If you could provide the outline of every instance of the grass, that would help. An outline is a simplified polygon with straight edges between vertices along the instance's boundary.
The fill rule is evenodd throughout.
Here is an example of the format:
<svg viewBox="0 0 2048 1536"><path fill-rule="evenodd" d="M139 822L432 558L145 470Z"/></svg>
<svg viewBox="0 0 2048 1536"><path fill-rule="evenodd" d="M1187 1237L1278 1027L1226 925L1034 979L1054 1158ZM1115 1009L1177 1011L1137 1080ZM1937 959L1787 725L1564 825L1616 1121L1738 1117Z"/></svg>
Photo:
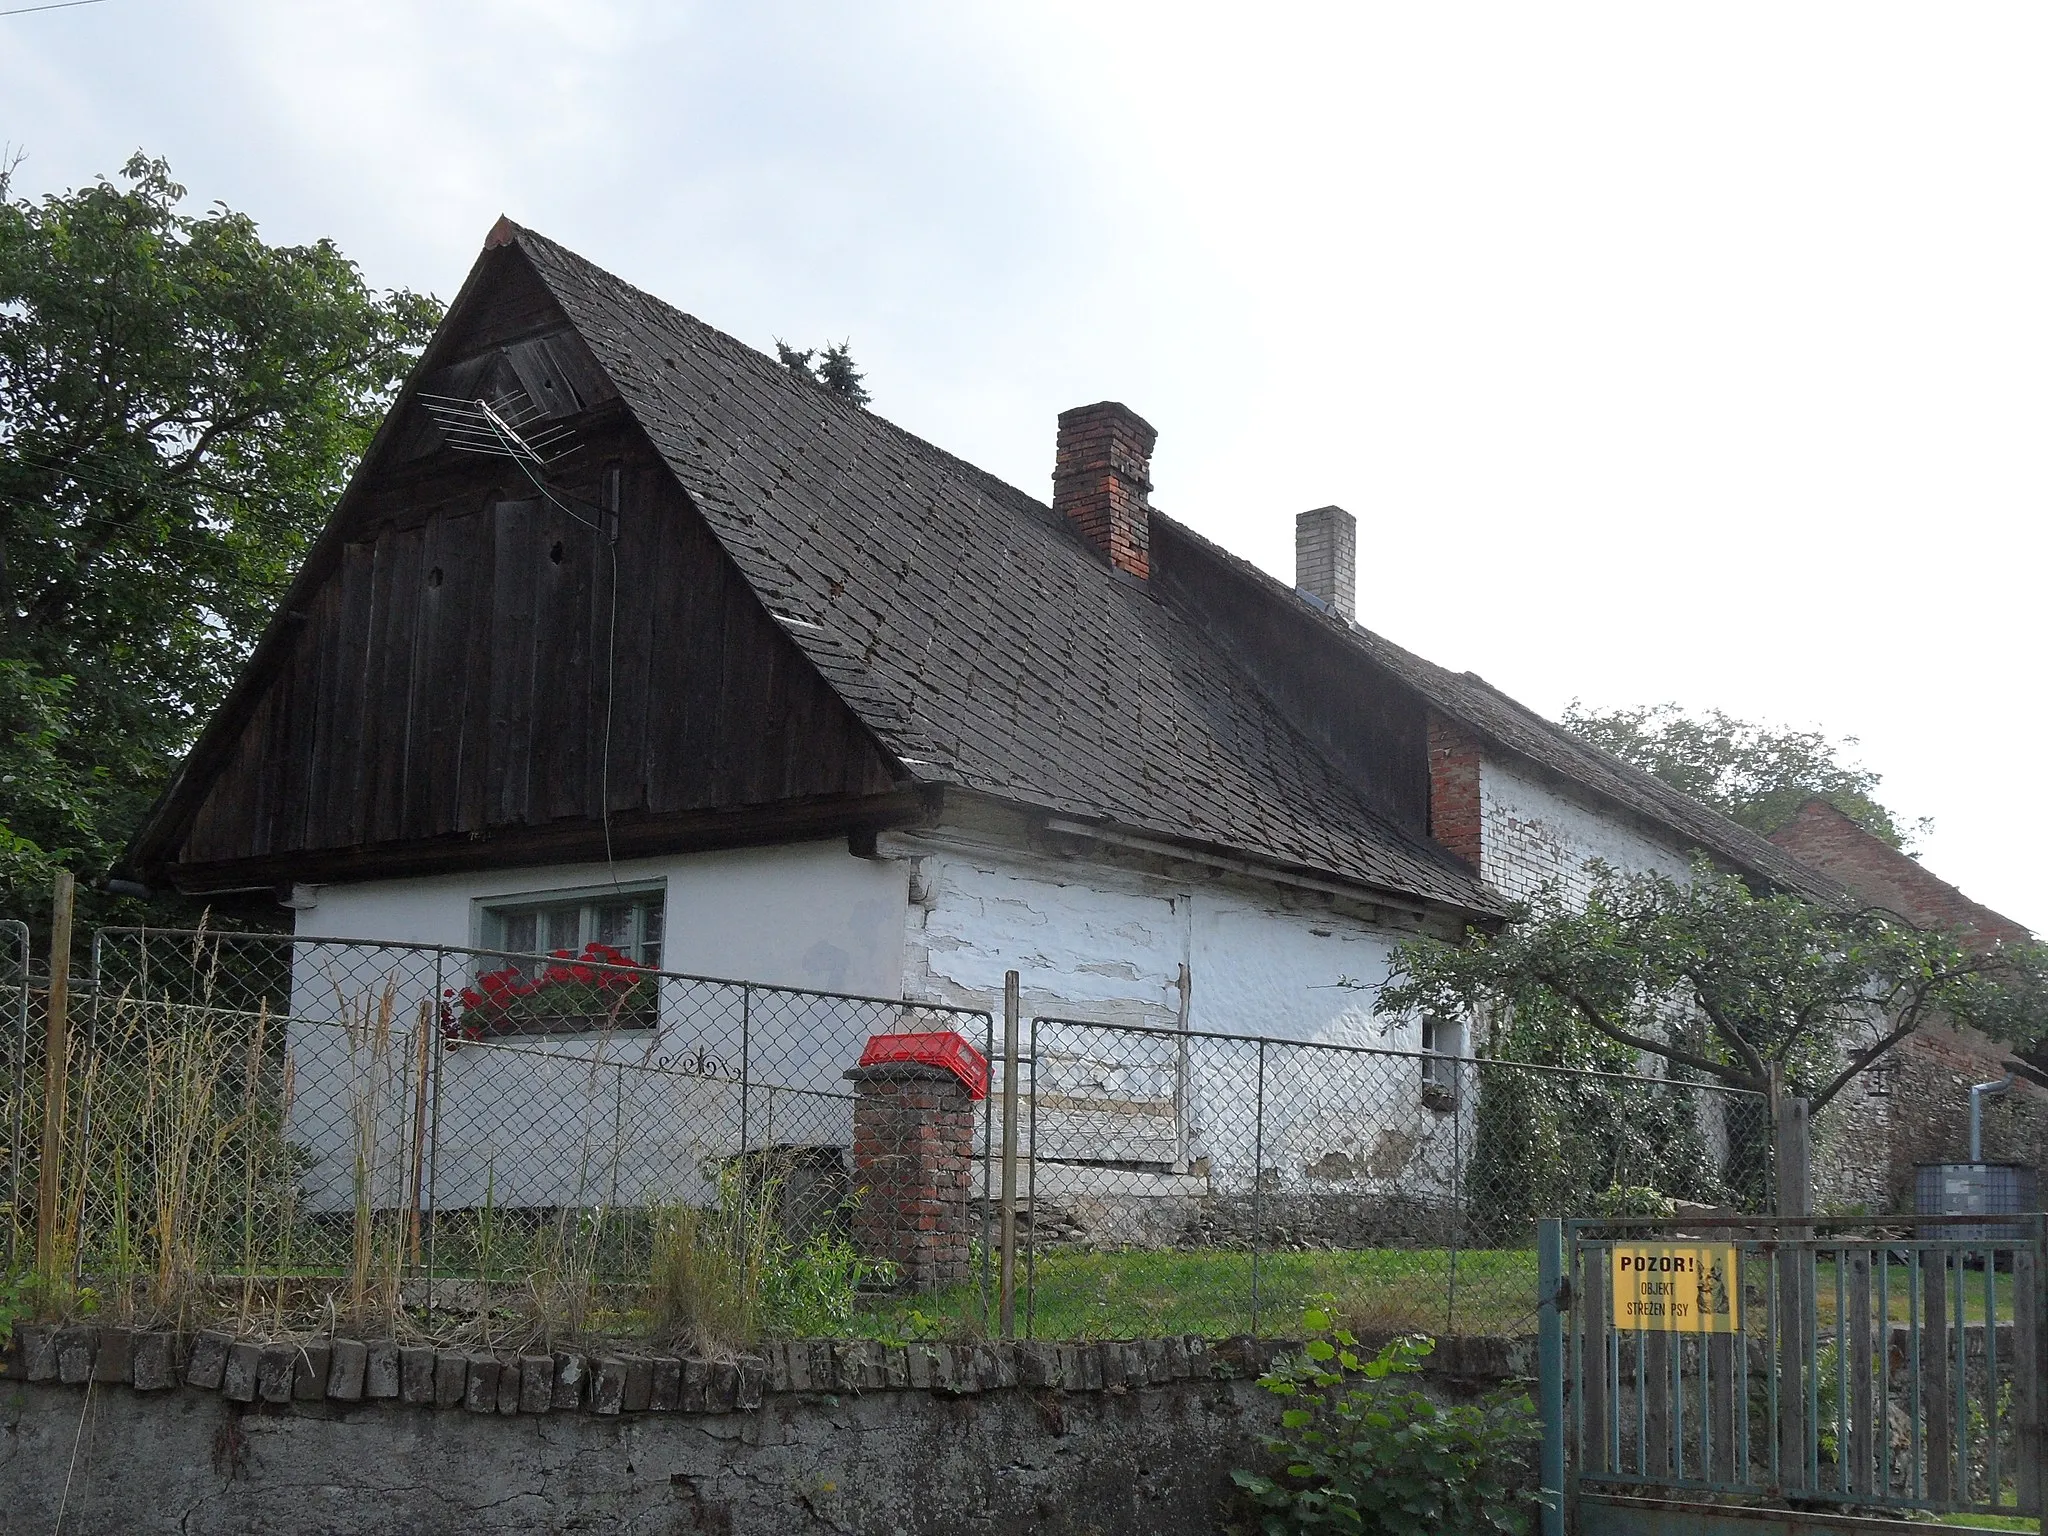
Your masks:
<svg viewBox="0 0 2048 1536"><path fill-rule="evenodd" d="M1915 1310L1909 1270L1900 1264L1886 1266L1884 1315L1891 1323L1903 1324L1913 1320ZM1824 1259L1817 1265L1818 1287L1815 1299L1818 1318L1823 1327L1833 1327L1837 1316L1837 1265ZM1963 1272L1964 1316L1967 1324L1983 1324L1986 1316L1986 1276L1981 1268ZM1995 1316L2001 1324L2014 1319L2013 1278L2009 1271L1994 1275ZM1955 1278L1952 1272L1948 1278L1945 1316L1953 1323ZM1873 1311L1878 1310L1878 1278L1872 1265ZM1845 1274L1842 1278L1842 1296L1848 1299L1852 1282Z"/></svg>
<svg viewBox="0 0 2048 1536"><path fill-rule="evenodd" d="M1051 1253L1037 1257L1030 1323L1033 1336L1050 1339L1127 1338L1161 1334L1295 1334L1307 1299L1325 1293L1337 1296L1339 1312L1354 1329L1370 1333L1417 1331L1470 1334L1527 1334L1535 1327L1536 1255L1520 1250L1384 1249L1380 1250L1265 1254L1258 1259L1259 1302L1254 1330L1251 1255L1218 1250ZM860 1319L864 1330L885 1337L947 1336L984 1330L979 1279L935 1295L871 1301ZM1025 1306L1020 1274L1018 1304L1021 1333Z"/></svg>
<svg viewBox="0 0 2048 1536"><path fill-rule="evenodd" d="M1537 1260L1529 1250L1384 1249L1356 1251L1265 1254L1259 1258L1259 1306L1254 1330L1251 1256L1220 1250L1057 1252L1038 1256L1030 1321L1034 1336L1052 1339L1127 1338L1168 1332L1218 1337L1244 1333L1285 1334L1295 1331L1302 1306L1312 1295L1335 1294L1346 1319L1357 1332L1384 1333L1410 1329L1440 1334L1515 1335L1534 1332ZM979 1277L967 1284L925 1297L872 1299L863 1308L862 1330L885 1337L949 1336L986 1330ZM1820 1264L1816 1299L1822 1328L1832 1329L1836 1321L1834 1265ZM1965 1277L1965 1320L1981 1324L1986 1316L1984 1273L1970 1270ZM1897 1270L1889 1275L1891 1320L1908 1321L1911 1299L1906 1276ZM2012 1276L1994 1276L1997 1317L2012 1317ZM1018 1306L1021 1332L1025 1305L1020 1272Z"/></svg>

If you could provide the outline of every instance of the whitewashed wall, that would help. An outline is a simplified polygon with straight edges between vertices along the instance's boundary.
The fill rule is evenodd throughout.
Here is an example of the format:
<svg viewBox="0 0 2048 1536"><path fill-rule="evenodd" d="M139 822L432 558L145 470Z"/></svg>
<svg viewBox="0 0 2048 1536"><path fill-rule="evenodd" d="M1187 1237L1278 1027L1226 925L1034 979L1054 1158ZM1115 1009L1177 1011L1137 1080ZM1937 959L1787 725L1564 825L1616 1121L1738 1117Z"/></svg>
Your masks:
<svg viewBox="0 0 2048 1536"><path fill-rule="evenodd" d="M901 996L906 873L900 865L852 857L843 839L824 842L622 861L613 870L602 864L557 865L324 886L314 891L315 906L297 913L297 933L462 946L475 943L474 902L543 892L663 879L666 883L664 970L884 997Z"/></svg>
<svg viewBox="0 0 2048 1536"><path fill-rule="evenodd" d="M1685 879L1691 862L1675 841L1655 837L1615 811L1593 808L1540 780L1534 772L1489 756L1482 761L1480 780L1482 828L1480 875L1504 893L1517 899L1531 898L1544 883L1555 882L1574 898L1582 900L1592 884L1586 868L1595 859L1625 873L1657 871Z"/></svg>
<svg viewBox="0 0 2048 1536"><path fill-rule="evenodd" d="M890 1026L896 1011L758 989L743 997L738 989L666 978L660 983L656 1030L462 1045L442 1059L436 1190L441 1206L582 1204L602 1199L698 1198L707 1161L737 1148L744 1113L748 1144L850 1140L850 1107L842 1075L868 1034ZM841 841L595 865L567 865L321 887L295 921L299 936L470 946L477 901L607 884L664 881L664 971L890 999L901 998L908 871L903 865L856 858ZM388 984L399 1029L410 1039L435 989L430 955L300 945L294 1004L292 1137L316 1156L304 1179L307 1198L317 1209L339 1209L353 1199L357 1147L376 1140L376 1203L389 1203L406 1161L398 1150L410 1100L409 1049L390 1068L370 1061L360 1020L375 1014ZM364 1083L378 1084L374 1138L361 1131ZM465 957L453 956L439 973L443 986L471 981ZM745 1053L751 1086L745 1105L732 1085ZM355 1018L356 1030L325 1021Z"/></svg>

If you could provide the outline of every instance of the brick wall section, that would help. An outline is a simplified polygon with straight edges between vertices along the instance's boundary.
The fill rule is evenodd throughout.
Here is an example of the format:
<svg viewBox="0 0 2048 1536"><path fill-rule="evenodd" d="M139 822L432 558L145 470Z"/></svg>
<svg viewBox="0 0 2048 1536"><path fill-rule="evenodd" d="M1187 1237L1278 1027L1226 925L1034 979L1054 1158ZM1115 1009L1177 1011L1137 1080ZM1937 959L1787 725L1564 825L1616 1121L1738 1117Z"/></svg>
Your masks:
<svg viewBox="0 0 2048 1536"><path fill-rule="evenodd" d="M1975 946L1987 948L2001 942L2024 943L2031 937L2024 926L1974 901L1906 855L1892 848L1825 801L1811 800L1790 821L1771 835L1771 840L1807 864L1833 877L1864 901L1897 913L1919 926L1958 933Z"/></svg>
<svg viewBox="0 0 2048 1536"><path fill-rule="evenodd" d="M1479 741L1460 726L1433 713L1428 718L1427 747L1430 775L1429 830L1434 840L1477 872L1481 868L1483 822L1481 788L1482 749Z"/></svg>
<svg viewBox="0 0 2048 1536"><path fill-rule="evenodd" d="M1058 420L1053 506L1117 568L1141 579L1149 576L1150 458L1157 439L1157 431L1127 407L1117 402L1102 402L1062 412Z"/></svg>
<svg viewBox="0 0 2048 1536"><path fill-rule="evenodd" d="M973 1102L963 1084L948 1070L903 1062L857 1068L845 1074L855 1084L853 1178L858 1201L852 1221L852 1240L863 1256L895 1265L900 1289L926 1292L969 1279L969 1192L975 1133Z"/></svg>

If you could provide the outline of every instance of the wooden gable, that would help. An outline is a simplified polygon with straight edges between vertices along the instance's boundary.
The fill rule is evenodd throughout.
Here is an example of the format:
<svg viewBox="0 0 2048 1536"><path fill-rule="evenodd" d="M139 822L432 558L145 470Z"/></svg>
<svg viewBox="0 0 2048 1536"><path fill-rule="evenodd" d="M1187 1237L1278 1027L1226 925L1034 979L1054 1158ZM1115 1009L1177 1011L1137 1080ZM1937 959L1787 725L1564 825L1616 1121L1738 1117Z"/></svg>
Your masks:
<svg viewBox="0 0 2048 1536"><path fill-rule="evenodd" d="M553 301L514 252L491 252L431 350L417 390L453 394L518 390L575 444L546 474L551 500L512 461L454 450L410 395L386 429L249 670L138 849L142 866L192 889L234 880L357 878L426 868L602 853L608 807L614 850L627 852L773 837L858 824L898 787L890 759L769 613L636 426Z"/></svg>

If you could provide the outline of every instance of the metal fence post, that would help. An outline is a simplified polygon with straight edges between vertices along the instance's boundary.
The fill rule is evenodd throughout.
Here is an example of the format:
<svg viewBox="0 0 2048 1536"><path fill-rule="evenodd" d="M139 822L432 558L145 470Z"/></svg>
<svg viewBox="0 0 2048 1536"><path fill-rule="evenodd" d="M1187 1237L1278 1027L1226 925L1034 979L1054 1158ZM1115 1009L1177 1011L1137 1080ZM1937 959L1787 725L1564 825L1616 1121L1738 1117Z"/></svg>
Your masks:
<svg viewBox="0 0 2048 1536"><path fill-rule="evenodd" d="M750 1089L751 1007L752 985L742 985L742 1032L740 1062L740 1153L743 1157L749 1148L750 1125Z"/></svg>
<svg viewBox="0 0 2048 1536"><path fill-rule="evenodd" d="M1024 1244L1025 1338L1035 1338L1036 1244L1037 1222L1036 1181L1038 1137L1037 1106L1037 1075L1039 1063L1035 1022L1029 1052L1032 1082L1026 1110L1026 1180L1025 1203L1033 1218L1027 1225Z"/></svg>
<svg viewBox="0 0 2048 1536"><path fill-rule="evenodd" d="M985 1092L983 1098L983 1122L979 1150L982 1172L981 1229L981 1303L983 1328L988 1326L995 1307L993 1270L996 1198L993 1167L995 1162L994 1123L995 1094ZM995 1019L992 1011L984 1015L984 1061L991 1064L995 1058Z"/></svg>
<svg viewBox="0 0 2048 1536"><path fill-rule="evenodd" d="M425 1304L430 1319L433 1311L440 1209L438 1194L438 1160L442 1111L443 1063L446 1054L447 1042L437 1030L431 1043L431 1102L426 1179L426 1245ZM445 984L443 977L443 955L437 950L435 966L436 983L434 996L438 999Z"/></svg>
<svg viewBox="0 0 2048 1536"><path fill-rule="evenodd" d="M1020 979L1018 971L1006 972L1004 1000L1003 1119L1000 1228L999 1303L999 1327L1001 1338L1015 1337L1015 1287L1017 1164L1017 1115Z"/></svg>
<svg viewBox="0 0 2048 1536"><path fill-rule="evenodd" d="M1565 1390L1563 1333L1567 1302L1563 1220L1545 1217L1538 1222L1539 1306L1539 1389L1542 1423L1540 1479L1542 1536L1565 1536L1566 1441L1564 1417Z"/></svg>
<svg viewBox="0 0 2048 1536"><path fill-rule="evenodd" d="M1255 1113L1255 1138L1252 1247L1250 1281L1250 1331L1255 1335L1258 1329L1259 1304L1260 1256L1263 1239L1264 1143L1266 1041L1262 1037L1258 1043Z"/></svg>
<svg viewBox="0 0 2048 1536"><path fill-rule="evenodd" d="M1779 1236L1793 1240L1779 1248L1776 1304L1779 1315L1780 1358L1772 1364L1781 1381L1781 1409L1777 1428L1780 1475L1787 1490L1803 1490L1809 1486L1809 1453L1816 1443L1817 1426L1811 1422L1809 1394L1817 1394L1818 1359L1813 1357L1817 1342L1813 1311L1816 1256L1803 1241L1811 1236L1811 1227L1780 1226ZM1812 1191L1807 1100L1788 1094L1780 1064L1771 1064L1770 1113L1778 1216L1782 1219L1812 1216Z"/></svg>
<svg viewBox="0 0 2048 1536"><path fill-rule="evenodd" d="M2018 1477L2021 1512L2048 1517L2048 1219L2036 1213L2030 1220L2026 1252L2030 1262L2025 1268L2027 1284L2020 1284L2019 1265L2015 1265L2014 1304L2016 1321L2023 1308L2031 1314L2031 1326L2026 1332L2027 1351L2015 1353L2015 1374L2023 1370L2028 1377L2023 1406L2028 1431L2018 1448L2022 1463ZM2015 1328L2016 1344L2021 1330Z"/></svg>
<svg viewBox="0 0 2048 1536"><path fill-rule="evenodd" d="M44 1119L38 1181L37 1270L47 1284L57 1278L60 1191L68 1092L68 987L72 941L72 919L75 888L74 877L67 871L59 871L54 880L46 1036Z"/></svg>
<svg viewBox="0 0 2048 1536"><path fill-rule="evenodd" d="M1453 1060L1452 1065L1452 1105L1451 1112L1453 1157L1450 1243L1447 1260L1446 1307L1445 1332L1454 1333L1458 1261L1465 1223L1466 1194L1463 1155L1462 1119L1464 1101L1463 1062Z"/></svg>

